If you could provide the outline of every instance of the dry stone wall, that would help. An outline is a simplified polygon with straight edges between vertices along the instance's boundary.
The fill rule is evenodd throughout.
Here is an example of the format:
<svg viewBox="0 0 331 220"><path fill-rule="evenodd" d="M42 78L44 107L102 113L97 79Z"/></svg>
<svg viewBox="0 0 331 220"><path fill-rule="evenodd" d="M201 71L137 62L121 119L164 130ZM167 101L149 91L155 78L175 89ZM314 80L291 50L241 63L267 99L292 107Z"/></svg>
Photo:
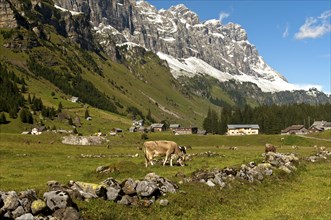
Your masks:
<svg viewBox="0 0 331 220"><path fill-rule="evenodd" d="M43 194L43 198L38 198L36 192L30 189L25 191L19 192L12 191L4 192L0 191L0 219L7 219L24 220L28 219L39 220L52 220L63 219L78 220L82 219L77 205L73 202L75 199L85 201L96 198L101 198L107 201L115 202L119 204L146 207L150 206L155 203L166 207L169 203L165 196L170 193L177 193L180 187L175 183L154 173L149 173L141 180L136 180L129 178L121 182L115 179L110 177L99 183L89 183L71 180L68 184L64 185L56 181L50 181L47 183L48 187L48 191ZM223 189L235 181L245 181L249 183L260 182L265 178L274 174L276 170L288 174L297 170L299 163L299 159L294 153L286 154L270 152L263 154L265 159L263 163L256 164L254 161L247 164L242 164L239 168L231 167L226 167L222 169L204 170L200 169L192 173L190 177L185 177L184 173L179 173L175 176L180 177L186 182L191 182L204 183L211 187L217 186ZM324 150L304 159L304 161L315 162L331 159L331 152Z"/></svg>

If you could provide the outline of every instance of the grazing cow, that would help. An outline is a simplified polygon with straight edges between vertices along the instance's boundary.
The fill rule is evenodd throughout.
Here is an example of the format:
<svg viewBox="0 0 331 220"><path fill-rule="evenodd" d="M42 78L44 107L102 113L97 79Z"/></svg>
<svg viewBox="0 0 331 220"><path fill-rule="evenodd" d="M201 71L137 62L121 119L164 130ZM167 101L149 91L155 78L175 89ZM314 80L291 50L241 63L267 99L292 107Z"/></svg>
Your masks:
<svg viewBox="0 0 331 220"><path fill-rule="evenodd" d="M276 147L271 144L268 144L268 142L265 146L265 153L272 152L276 153Z"/></svg>
<svg viewBox="0 0 331 220"><path fill-rule="evenodd" d="M154 157L161 156L165 156L165 161L164 159L163 166L164 166L170 156L170 166L172 166L172 160L175 158L171 155L175 155L180 158L178 160L181 166L184 166L184 159L185 161L184 155L186 154L186 150L185 147L179 146L174 142L172 141L146 141L143 145L143 150L145 157L145 162L146 168L150 162L151 165L153 165L152 161Z"/></svg>

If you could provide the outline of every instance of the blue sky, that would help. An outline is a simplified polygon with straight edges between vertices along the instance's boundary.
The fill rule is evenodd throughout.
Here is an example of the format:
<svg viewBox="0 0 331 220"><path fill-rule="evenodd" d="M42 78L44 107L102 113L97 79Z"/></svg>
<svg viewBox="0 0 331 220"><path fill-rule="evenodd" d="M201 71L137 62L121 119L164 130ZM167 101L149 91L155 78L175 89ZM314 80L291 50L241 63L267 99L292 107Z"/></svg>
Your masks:
<svg viewBox="0 0 331 220"><path fill-rule="evenodd" d="M248 40L255 45L259 53L270 66L287 78L289 82L300 86L304 88L308 85L313 85L323 91L330 94L331 75L330 56L330 37L331 27L330 23L331 15L331 0L304 0L288 1L284 0L272 1L264 1L260 0L250 1L239 0L235 1L209 0L146 0L158 9L162 8L167 9L173 5L183 4L193 11L197 13L201 21L212 19L221 19L223 25L231 22L240 24L247 32Z"/></svg>

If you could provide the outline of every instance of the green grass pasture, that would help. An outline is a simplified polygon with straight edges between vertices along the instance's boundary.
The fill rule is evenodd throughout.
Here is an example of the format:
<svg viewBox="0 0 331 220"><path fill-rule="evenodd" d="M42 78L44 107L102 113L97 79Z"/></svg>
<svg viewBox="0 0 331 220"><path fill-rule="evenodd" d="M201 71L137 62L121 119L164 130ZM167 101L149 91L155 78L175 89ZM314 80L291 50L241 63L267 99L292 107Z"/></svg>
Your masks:
<svg viewBox="0 0 331 220"><path fill-rule="evenodd" d="M325 146L331 151L330 142L293 136L268 135L232 137L213 135L202 136L192 135L175 136L170 133L156 133L148 134L149 140L173 140L180 144L191 145L192 149L187 153L202 153L208 151L214 152L220 155L216 157L195 157L184 167L175 166L173 167L157 165L145 169L143 154L138 148L143 144L139 133L128 133L124 132L123 136L108 137L108 145L94 146L77 146L65 145L61 143L61 135L52 133L45 133L38 136L15 134L0 133L0 191L35 189L41 195L46 189L46 183L50 180L56 180L64 184L71 180L98 183L110 176L120 181L130 178L141 179L148 173L152 172L175 181L181 180L174 174L181 172L188 176L197 169L223 168L227 166L239 166L250 161L261 162L265 143L272 143L278 146L278 151L285 153L293 152L303 158L316 152L314 145ZM221 190L218 186L212 188L200 183L185 183L180 185L180 193L167 195L170 205L164 207L155 204L148 208L122 206L112 202L97 199L86 202L77 202L84 219L250 219L331 219L331 214L328 208L331 204L330 160L316 163L301 162L298 171L289 175L274 175L266 179L261 183L250 184L238 182L229 187ZM114 167L115 172L108 174L96 174L95 169L102 165L110 165ZM229 146L238 146L238 151L229 150ZM125 157L137 153L139 157ZM93 156L85 159L81 154ZM300 146L295 150L292 145ZM98 159L97 155L103 155Z"/></svg>

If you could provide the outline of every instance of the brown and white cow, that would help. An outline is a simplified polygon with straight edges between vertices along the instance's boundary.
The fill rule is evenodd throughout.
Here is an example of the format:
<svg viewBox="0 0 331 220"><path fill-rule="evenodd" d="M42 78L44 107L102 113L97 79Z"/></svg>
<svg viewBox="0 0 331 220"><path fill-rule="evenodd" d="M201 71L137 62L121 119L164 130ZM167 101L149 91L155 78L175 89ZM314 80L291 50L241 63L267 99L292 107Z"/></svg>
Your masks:
<svg viewBox="0 0 331 220"><path fill-rule="evenodd" d="M179 157L178 161L181 166L184 166L184 160L185 160L184 156L186 152L186 151L185 147L179 146L175 142L171 141L167 141L161 140L163 141L146 141L143 145L143 150L145 157L145 162L146 168L150 162L151 165L153 165L153 158L159 156L165 156L165 161L164 159L163 166L164 166L170 156L170 166L173 166L172 161L174 158L173 156Z"/></svg>

